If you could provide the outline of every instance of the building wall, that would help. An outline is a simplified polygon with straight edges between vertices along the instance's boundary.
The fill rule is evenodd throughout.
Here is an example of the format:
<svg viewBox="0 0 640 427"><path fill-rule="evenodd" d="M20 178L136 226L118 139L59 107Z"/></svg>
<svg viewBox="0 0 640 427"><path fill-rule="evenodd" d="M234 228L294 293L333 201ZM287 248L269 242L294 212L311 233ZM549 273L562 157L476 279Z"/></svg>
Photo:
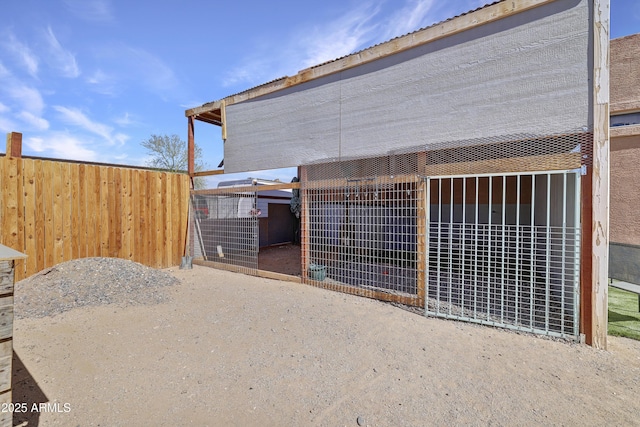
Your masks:
<svg viewBox="0 0 640 427"><path fill-rule="evenodd" d="M610 240L612 244L618 243L632 245L640 245L640 175L639 171L640 159L640 125L612 127L610 133L611 144L610 163ZM612 40L610 46L611 76L611 115L640 112L640 33Z"/></svg>
<svg viewBox="0 0 640 427"><path fill-rule="evenodd" d="M611 105L610 110L612 114L640 111L640 33L612 40L610 46L610 89Z"/></svg>
<svg viewBox="0 0 640 427"><path fill-rule="evenodd" d="M444 142L476 140L483 138L502 138L513 135L570 133L591 127L590 106L592 92L590 83L589 50L589 0L558 0L551 3L334 74L243 102L226 106L225 172L236 172L297 166L321 160L386 155L395 150L423 147Z"/></svg>
<svg viewBox="0 0 640 427"><path fill-rule="evenodd" d="M611 163L610 182L611 187L610 202L610 242L617 243L640 245L640 134L632 136L615 137L611 139L611 154L610 159Z"/></svg>

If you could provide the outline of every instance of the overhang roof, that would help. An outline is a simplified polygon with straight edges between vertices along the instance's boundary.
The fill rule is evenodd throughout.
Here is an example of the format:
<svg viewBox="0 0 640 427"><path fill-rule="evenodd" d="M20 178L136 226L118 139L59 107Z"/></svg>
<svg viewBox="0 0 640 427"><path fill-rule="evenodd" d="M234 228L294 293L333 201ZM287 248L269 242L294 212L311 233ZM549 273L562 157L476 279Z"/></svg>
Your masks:
<svg viewBox="0 0 640 427"><path fill-rule="evenodd" d="M216 101L210 102L185 111L185 117L192 117L197 120L221 126L224 121L224 106L242 102L345 70L370 62L482 25L549 3L556 0L526 0L514 1L500 0L407 34L342 57L301 70L294 76L285 76Z"/></svg>

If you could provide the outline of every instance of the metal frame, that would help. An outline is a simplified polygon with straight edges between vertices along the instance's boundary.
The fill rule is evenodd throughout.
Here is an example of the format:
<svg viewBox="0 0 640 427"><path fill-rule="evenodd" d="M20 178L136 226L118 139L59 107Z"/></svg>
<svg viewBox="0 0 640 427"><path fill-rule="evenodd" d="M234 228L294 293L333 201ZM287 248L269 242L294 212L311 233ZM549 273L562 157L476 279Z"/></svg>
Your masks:
<svg viewBox="0 0 640 427"><path fill-rule="evenodd" d="M425 273L425 314L572 339L579 339L580 229L580 170L559 170L554 171L495 174L453 175L426 177L426 199L430 206L426 211L428 232Z"/></svg>

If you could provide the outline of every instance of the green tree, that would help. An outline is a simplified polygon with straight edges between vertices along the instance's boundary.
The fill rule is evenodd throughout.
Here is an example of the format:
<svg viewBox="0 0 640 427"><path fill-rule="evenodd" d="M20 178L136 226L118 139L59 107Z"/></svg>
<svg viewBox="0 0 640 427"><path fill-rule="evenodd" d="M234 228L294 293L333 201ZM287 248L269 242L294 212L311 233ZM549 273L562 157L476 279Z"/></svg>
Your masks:
<svg viewBox="0 0 640 427"><path fill-rule="evenodd" d="M170 136L152 134L150 138L141 142L141 144L146 150L150 158L147 162L148 166L154 168L176 172L186 172L188 168L188 150L187 143L183 141L175 134ZM202 159L202 149L195 143L194 151L195 171L204 171L205 165ZM205 182L204 178L197 178L193 180L196 189L205 187Z"/></svg>

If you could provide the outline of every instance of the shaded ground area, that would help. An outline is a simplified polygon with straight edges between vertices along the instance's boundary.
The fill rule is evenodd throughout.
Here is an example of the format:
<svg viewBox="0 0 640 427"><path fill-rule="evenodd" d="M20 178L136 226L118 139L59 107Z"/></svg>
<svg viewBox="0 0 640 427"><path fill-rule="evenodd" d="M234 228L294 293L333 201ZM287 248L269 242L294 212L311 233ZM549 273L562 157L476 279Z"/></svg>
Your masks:
<svg viewBox="0 0 640 427"><path fill-rule="evenodd" d="M116 304L77 307L53 316L16 318L14 329L14 348L16 356L14 401L58 403L60 409L19 417L26 426L128 426L307 425L311 426L534 425L639 425L640 404L640 342L610 336L608 351L599 351L584 345L417 315L385 303L303 285L243 275L194 265L193 270L166 269L181 282L164 288L167 298L154 304Z"/></svg>
<svg viewBox="0 0 640 427"><path fill-rule="evenodd" d="M286 244L285 245L269 246L271 247L260 248L258 259L258 265L259 269L269 271L296 276L301 276L301 249L300 245Z"/></svg>

